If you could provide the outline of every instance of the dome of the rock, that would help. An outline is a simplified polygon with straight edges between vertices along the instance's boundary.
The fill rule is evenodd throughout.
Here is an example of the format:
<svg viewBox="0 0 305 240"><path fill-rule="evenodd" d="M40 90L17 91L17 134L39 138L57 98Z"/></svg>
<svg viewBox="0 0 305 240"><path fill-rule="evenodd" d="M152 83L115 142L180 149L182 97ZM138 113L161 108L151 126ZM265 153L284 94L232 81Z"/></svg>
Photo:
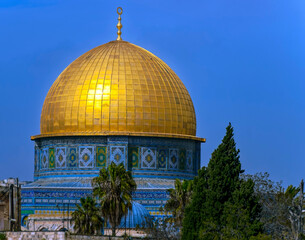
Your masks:
<svg viewBox="0 0 305 240"><path fill-rule="evenodd" d="M120 7L117 40L106 43L87 52L75 60L60 74L51 87L45 99L41 113L40 134L32 137L35 144L34 171L34 182L22 186L22 215L23 223L29 230L70 228L70 213L76 209L81 199L92 195L92 179L99 175L101 169L106 168L112 163L121 164L130 172L138 187L132 193L133 207L119 227L134 228L139 225L148 217L164 217L165 213L159 210L165 204L169 197L168 189L175 187L175 180L193 179L197 174L200 167L201 145L205 140L196 136L196 118L193 103L189 94L183 83L170 67L160 59L148 51L131 43L121 40Z"/></svg>
<svg viewBox="0 0 305 240"><path fill-rule="evenodd" d="M125 41L112 41L95 48L82 55L69 65L59 76L50 89L44 103L41 116L41 135L33 137L59 136L108 135L153 136L187 138L194 138L196 134L196 120L194 108L190 95L180 79L168 65L147 50Z"/></svg>

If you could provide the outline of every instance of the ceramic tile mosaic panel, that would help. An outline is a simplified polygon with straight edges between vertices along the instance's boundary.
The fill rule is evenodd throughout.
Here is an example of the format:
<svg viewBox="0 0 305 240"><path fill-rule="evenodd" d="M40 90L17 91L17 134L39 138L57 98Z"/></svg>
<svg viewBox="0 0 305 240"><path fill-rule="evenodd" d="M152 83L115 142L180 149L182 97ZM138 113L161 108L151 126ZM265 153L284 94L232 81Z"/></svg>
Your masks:
<svg viewBox="0 0 305 240"><path fill-rule="evenodd" d="M158 168L161 169L166 169L167 165L168 154L168 150L164 149L159 149L158 152Z"/></svg>
<svg viewBox="0 0 305 240"><path fill-rule="evenodd" d="M178 149L170 149L169 152L169 169L175 170L178 169Z"/></svg>
<svg viewBox="0 0 305 240"><path fill-rule="evenodd" d="M74 168L78 166L77 157L77 149L76 147L72 147L68 149L68 153L67 164L68 167Z"/></svg>
<svg viewBox="0 0 305 240"><path fill-rule="evenodd" d="M105 146L101 146L103 147L96 147L96 167L106 167L107 159L107 147Z"/></svg>
<svg viewBox="0 0 305 240"><path fill-rule="evenodd" d="M123 163L125 167L125 146L110 146L110 163L113 162L118 165L121 163Z"/></svg>
<svg viewBox="0 0 305 240"><path fill-rule="evenodd" d="M189 149L186 153L186 162L187 170L189 171L193 171L193 152L190 150Z"/></svg>
<svg viewBox="0 0 305 240"><path fill-rule="evenodd" d="M55 155L56 161L56 168L65 168L66 166L66 148L64 147L59 147L57 148L56 149Z"/></svg>
<svg viewBox="0 0 305 240"><path fill-rule="evenodd" d="M184 149L180 149L179 156L179 169L181 170L185 170L186 158L186 150Z"/></svg>
<svg viewBox="0 0 305 240"><path fill-rule="evenodd" d="M79 147L79 167L82 168L92 168L94 164L94 147Z"/></svg>
<svg viewBox="0 0 305 240"><path fill-rule="evenodd" d="M128 161L130 170L132 167L132 169L136 168L135 169L139 168L139 148L137 147L129 147L128 152Z"/></svg>
<svg viewBox="0 0 305 240"><path fill-rule="evenodd" d="M55 152L54 148L49 148L49 167L50 169L55 168Z"/></svg>
<svg viewBox="0 0 305 240"><path fill-rule="evenodd" d="M48 167L49 150L48 148L43 148L45 149L42 149L40 162L41 162L40 167L41 165L41 169L47 169Z"/></svg>
<svg viewBox="0 0 305 240"><path fill-rule="evenodd" d="M149 168L151 169L156 168L156 149L149 148L143 147L141 149L141 168Z"/></svg>
<svg viewBox="0 0 305 240"><path fill-rule="evenodd" d="M38 147L35 147L35 171L38 171L39 169L39 158L40 160L39 155L40 152Z"/></svg>

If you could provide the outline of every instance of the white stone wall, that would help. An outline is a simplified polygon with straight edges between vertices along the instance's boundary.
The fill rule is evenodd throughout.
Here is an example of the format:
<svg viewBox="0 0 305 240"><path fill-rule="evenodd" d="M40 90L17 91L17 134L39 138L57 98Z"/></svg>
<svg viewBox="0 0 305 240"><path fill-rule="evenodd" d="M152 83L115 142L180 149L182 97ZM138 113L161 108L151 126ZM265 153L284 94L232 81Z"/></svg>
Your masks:
<svg viewBox="0 0 305 240"><path fill-rule="evenodd" d="M119 237L99 236L95 236L75 235L70 235L69 233L61 232L5 232L6 235L8 240L110 240L108 239L115 240L123 240L123 237ZM132 237L134 238L132 239L138 239L136 238Z"/></svg>
<svg viewBox="0 0 305 240"><path fill-rule="evenodd" d="M29 215L29 217L27 223L27 229L30 231L43 231L43 229L47 230L48 231L59 231L62 229L67 229L71 232L73 232L73 224L71 224L70 218L63 218L60 216L53 217L49 216L43 216Z"/></svg>
<svg viewBox="0 0 305 240"><path fill-rule="evenodd" d="M44 240L42 239L49 240L65 240L67 239L64 232L6 232L7 238L9 240Z"/></svg>

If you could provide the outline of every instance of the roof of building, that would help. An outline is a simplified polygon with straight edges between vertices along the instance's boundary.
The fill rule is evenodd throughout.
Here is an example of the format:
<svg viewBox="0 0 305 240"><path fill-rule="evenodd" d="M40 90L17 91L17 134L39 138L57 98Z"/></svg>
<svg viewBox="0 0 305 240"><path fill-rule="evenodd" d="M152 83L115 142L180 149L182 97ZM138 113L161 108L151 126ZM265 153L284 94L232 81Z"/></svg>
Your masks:
<svg viewBox="0 0 305 240"><path fill-rule="evenodd" d="M157 57L143 48L122 40L115 40L97 47L85 53L69 65L59 76L49 90L42 109L40 128L42 134L32 137L32 139L44 137L61 136L113 135L148 136L186 138L205 141L196 137L196 119L194 107L190 96L183 83L170 67Z"/></svg>
<svg viewBox="0 0 305 240"><path fill-rule="evenodd" d="M136 202L132 202L132 210L127 212L129 213L124 217L122 218L121 223L119 226L119 228L131 228L142 227L146 226L148 219L149 221L150 216L149 212L145 209L145 207L141 205L142 204Z"/></svg>

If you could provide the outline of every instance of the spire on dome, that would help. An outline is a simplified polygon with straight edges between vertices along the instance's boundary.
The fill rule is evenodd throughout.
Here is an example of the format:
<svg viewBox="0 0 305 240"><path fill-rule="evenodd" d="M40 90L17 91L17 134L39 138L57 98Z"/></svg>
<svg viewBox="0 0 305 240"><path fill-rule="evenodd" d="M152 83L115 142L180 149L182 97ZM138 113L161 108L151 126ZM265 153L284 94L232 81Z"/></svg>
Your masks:
<svg viewBox="0 0 305 240"><path fill-rule="evenodd" d="M122 40L121 35L121 30L122 26L121 21L121 15L123 12L122 8L120 7L118 7L117 10L118 15L119 15L118 19L118 23L117 26L118 30L117 35L118 35L116 40Z"/></svg>

